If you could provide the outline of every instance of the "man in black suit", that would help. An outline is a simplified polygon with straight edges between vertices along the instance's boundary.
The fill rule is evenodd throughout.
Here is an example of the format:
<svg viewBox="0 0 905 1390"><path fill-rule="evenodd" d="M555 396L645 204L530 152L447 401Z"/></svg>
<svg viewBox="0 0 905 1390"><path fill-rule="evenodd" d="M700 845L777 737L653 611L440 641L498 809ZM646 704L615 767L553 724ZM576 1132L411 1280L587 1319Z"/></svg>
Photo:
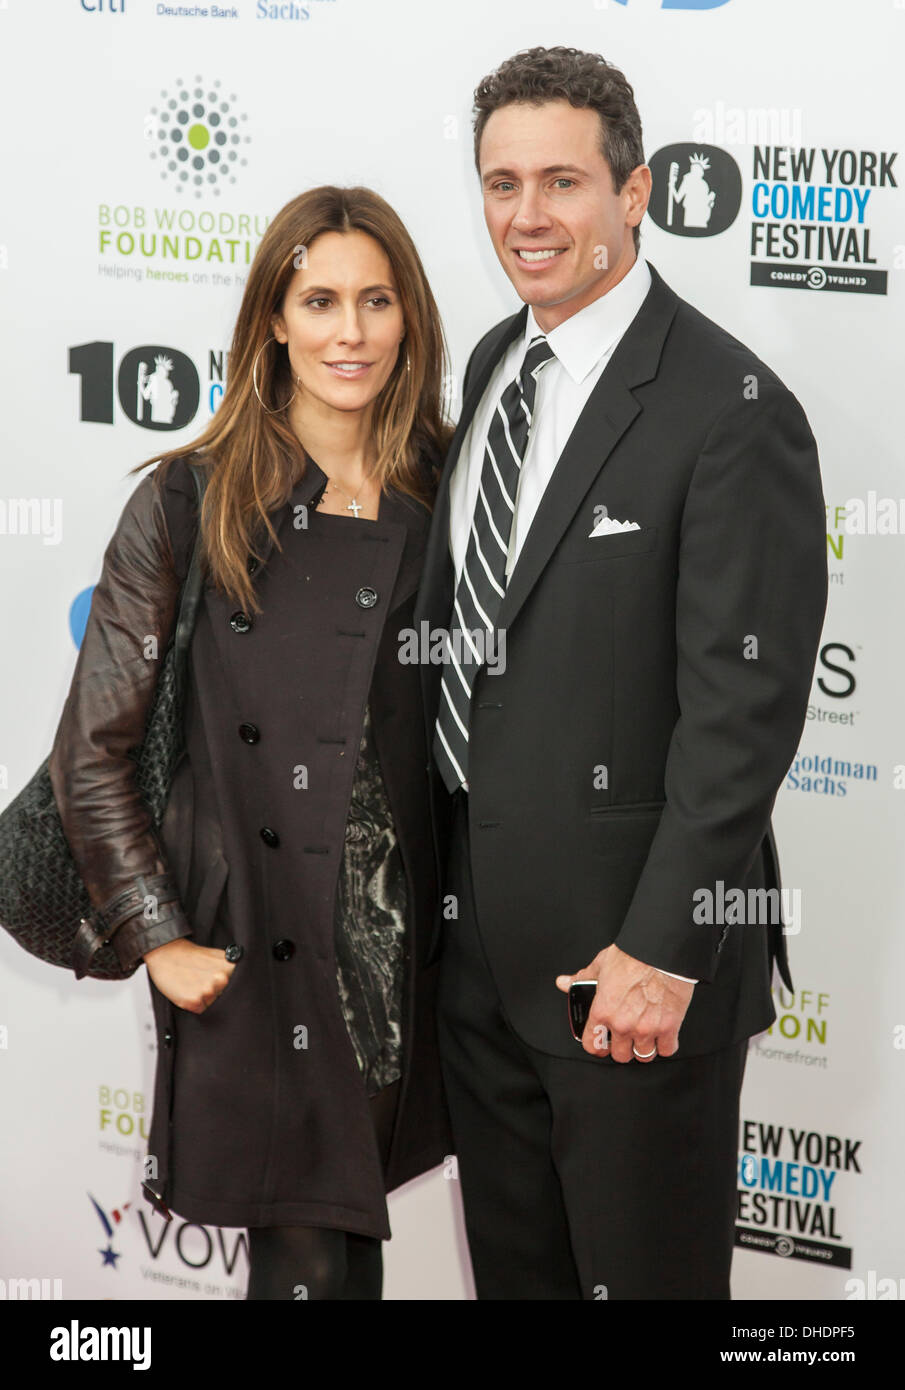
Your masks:
<svg viewBox="0 0 905 1390"><path fill-rule="evenodd" d="M827 597L824 506L815 444L802 408L775 374L747 348L676 295L638 253L639 227L651 190L631 86L600 56L535 48L506 62L476 89L475 156L493 248L526 307L482 337L467 363L463 409L438 496L416 621L449 634L443 663L422 666L431 741L438 847L451 830L439 1029L476 1288L480 1298L727 1298L734 1233L738 1109L748 1038L773 1022L772 961L790 988L770 814L802 729ZM589 1019L579 1042L569 1032L566 992L573 979L597 981Z"/></svg>

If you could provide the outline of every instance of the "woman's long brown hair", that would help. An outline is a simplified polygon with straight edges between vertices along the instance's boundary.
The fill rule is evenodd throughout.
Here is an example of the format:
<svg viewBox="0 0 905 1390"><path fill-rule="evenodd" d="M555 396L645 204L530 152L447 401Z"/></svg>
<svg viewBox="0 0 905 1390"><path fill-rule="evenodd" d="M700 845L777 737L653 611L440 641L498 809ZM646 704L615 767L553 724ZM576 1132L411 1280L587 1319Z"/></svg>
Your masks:
<svg viewBox="0 0 905 1390"><path fill-rule="evenodd" d="M130 471L137 472L160 460L158 481L170 460L197 454L213 463L203 505L201 526L205 565L215 585L251 611L260 612L247 569L263 524L279 546L269 513L287 502L306 469L306 456L284 413L267 414L254 393L252 374L257 354L272 335L271 317L281 310L287 288L297 268L299 253L324 232L358 230L375 238L389 259L400 297L405 327L404 342L390 377L372 406L377 458L374 474L382 489L390 485L430 507L433 479L427 460L440 464L451 434L442 403L448 358L440 317L417 250L402 221L385 200L368 188L323 186L305 192L284 206L267 228L253 260L234 331L224 395L207 428L193 442L143 461ZM257 374L260 394L271 411L289 399L294 387L286 346L273 341L260 355Z"/></svg>

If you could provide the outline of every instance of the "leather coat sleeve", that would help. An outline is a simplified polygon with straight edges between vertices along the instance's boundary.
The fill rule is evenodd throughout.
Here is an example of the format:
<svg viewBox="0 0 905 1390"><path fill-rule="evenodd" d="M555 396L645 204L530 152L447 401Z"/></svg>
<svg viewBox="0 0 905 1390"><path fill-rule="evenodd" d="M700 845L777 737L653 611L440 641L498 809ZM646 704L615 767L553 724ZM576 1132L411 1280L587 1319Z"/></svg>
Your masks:
<svg viewBox="0 0 905 1390"><path fill-rule="evenodd" d="M174 888L169 901L156 902L155 889L163 899L168 867L145 802L135 782L136 765L127 753L141 743L159 671L177 616L184 567L175 560L159 480L146 474L127 503L107 549L70 688L50 756L49 771L66 838L95 909L111 908L120 896L134 889L136 911L115 927L111 939L119 961L127 969L139 963L144 952L192 932Z"/></svg>

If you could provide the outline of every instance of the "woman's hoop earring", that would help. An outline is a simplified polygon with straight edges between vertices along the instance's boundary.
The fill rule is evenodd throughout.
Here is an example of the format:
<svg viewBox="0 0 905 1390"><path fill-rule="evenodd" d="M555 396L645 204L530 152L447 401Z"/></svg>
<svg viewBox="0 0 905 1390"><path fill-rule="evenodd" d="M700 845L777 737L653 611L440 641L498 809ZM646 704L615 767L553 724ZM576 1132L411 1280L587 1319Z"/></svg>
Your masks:
<svg viewBox="0 0 905 1390"><path fill-rule="evenodd" d="M406 359L406 372L410 374L411 368L411 363L409 355L407 350L405 355Z"/></svg>
<svg viewBox="0 0 905 1390"><path fill-rule="evenodd" d="M276 341L274 337L269 337L258 351L254 360L253 367L253 389L261 407L265 412L271 414L276 413L280 413L290 405L296 393L297 385L294 387L293 392L288 401L281 407L271 409L265 405L261 396L258 385L257 374L258 362L261 354L271 341Z"/></svg>

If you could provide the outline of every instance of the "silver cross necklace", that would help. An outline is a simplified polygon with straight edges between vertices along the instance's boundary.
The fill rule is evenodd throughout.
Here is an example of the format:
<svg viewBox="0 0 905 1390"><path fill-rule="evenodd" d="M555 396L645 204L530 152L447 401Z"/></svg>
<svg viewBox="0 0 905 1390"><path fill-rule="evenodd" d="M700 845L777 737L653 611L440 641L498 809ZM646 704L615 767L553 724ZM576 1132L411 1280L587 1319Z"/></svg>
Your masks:
<svg viewBox="0 0 905 1390"><path fill-rule="evenodd" d="M354 513L355 518L358 519L359 512L363 509L363 505L358 502L356 497L352 496L349 501L346 510ZM328 481L327 487L331 485L343 495L348 498L350 497L331 477ZM327 492L325 487L324 493Z"/></svg>

